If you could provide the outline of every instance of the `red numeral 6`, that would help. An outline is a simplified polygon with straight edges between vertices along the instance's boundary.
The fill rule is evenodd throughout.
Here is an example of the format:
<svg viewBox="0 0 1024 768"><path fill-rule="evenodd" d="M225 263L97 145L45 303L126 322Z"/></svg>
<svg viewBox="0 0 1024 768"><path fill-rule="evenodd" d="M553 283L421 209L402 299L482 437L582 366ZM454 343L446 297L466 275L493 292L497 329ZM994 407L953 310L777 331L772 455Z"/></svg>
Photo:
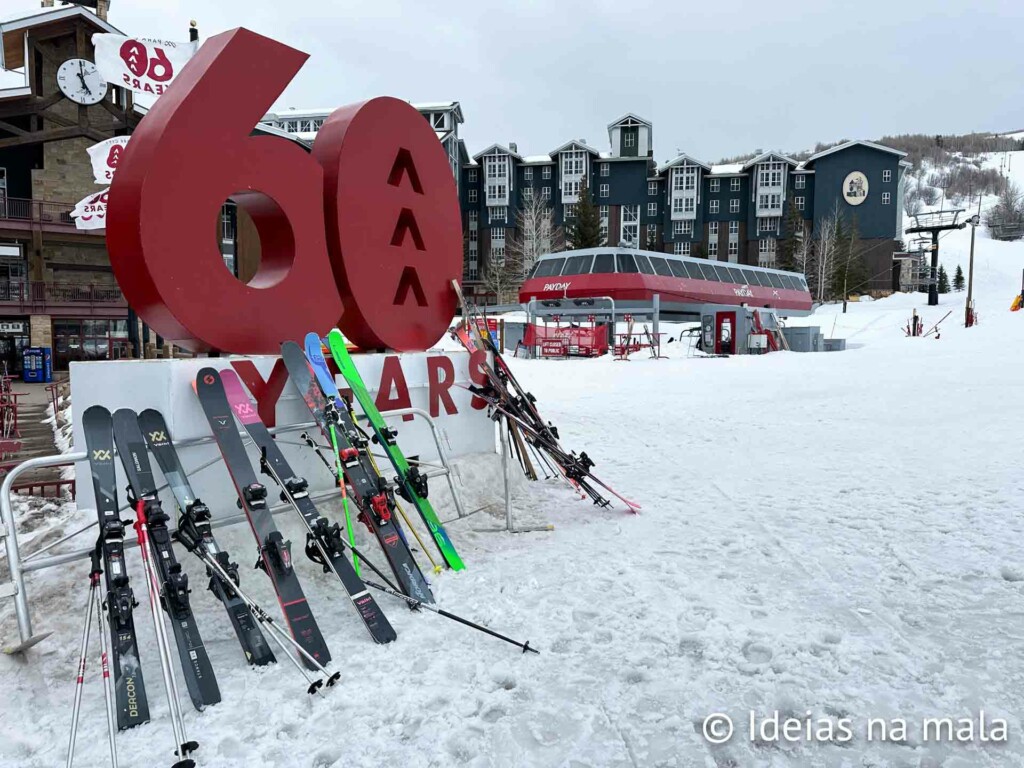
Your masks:
<svg viewBox="0 0 1024 768"><path fill-rule="evenodd" d="M447 329L456 303L448 282L461 273L462 241L456 189L445 153L428 123L407 103L384 97L337 110L322 128L311 155L287 139L249 134L306 60L305 54L241 28L209 39L146 116L125 149L109 193L107 239L115 275L130 304L159 335L189 349L249 353L276 353L282 340L337 326L363 348L425 349ZM261 266L249 284L241 284L224 268L215 235L222 203L229 196L251 215L260 236Z"/></svg>

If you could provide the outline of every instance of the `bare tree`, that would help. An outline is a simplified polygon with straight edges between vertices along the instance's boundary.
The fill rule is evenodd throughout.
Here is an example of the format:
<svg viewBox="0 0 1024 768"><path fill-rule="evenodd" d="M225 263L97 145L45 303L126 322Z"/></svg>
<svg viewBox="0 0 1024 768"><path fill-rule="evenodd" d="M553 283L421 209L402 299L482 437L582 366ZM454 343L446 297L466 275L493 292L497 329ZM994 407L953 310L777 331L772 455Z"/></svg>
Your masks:
<svg viewBox="0 0 1024 768"><path fill-rule="evenodd" d="M808 265L806 274L812 278L816 301L822 302L826 299L831 285L836 262L839 244L838 237L841 226L840 219L842 215L837 203L832 213L819 221L817 235L814 242L813 252L811 256L813 263Z"/></svg>
<svg viewBox="0 0 1024 768"><path fill-rule="evenodd" d="M565 242L561 228L555 226L553 210L546 200L534 194L526 198L516 214L516 228L513 236L506 245L506 259L511 258L521 269L520 284L540 256L558 249L560 243Z"/></svg>
<svg viewBox="0 0 1024 768"><path fill-rule="evenodd" d="M518 290L523 283L525 272L521 258L518 254L514 253L506 246L497 247L492 240L490 256L483 279L483 284L487 293L493 295L497 304L515 303L518 299Z"/></svg>

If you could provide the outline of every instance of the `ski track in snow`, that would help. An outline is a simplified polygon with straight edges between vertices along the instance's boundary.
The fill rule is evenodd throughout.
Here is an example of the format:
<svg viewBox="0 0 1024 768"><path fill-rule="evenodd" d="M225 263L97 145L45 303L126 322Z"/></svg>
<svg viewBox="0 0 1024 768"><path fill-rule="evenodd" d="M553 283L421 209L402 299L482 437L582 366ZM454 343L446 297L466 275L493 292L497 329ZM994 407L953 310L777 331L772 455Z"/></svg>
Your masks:
<svg viewBox="0 0 1024 768"><path fill-rule="evenodd" d="M433 578L438 604L543 650L537 657L429 613L414 614L384 595L377 598L400 636L390 647L372 646L337 581L298 556L296 565L343 680L323 698L306 696L300 676L284 662L261 671L244 666L230 623L192 558L180 553L193 585L192 602L223 692L223 703L196 714L182 697L189 736L202 744L195 758L200 766L708 766L956 768L1023 765L1024 533L1019 425L1024 314L1006 312L1019 283L1024 246L978 239L977 293L982 325L969 331L958 326L964 294L945 295L939 308L927 308L922 295L851 305L847 316L826 306L807 322L857 341L848 353L709 359L686 358L686 342L667 346L670 360L512 361L517 375L537 396L541 412L561 428L564 445L593 455L598 476L644 506L640 515L593 507L556 482L515 485L518 524L554 523L554 532L511 535L473 531L502 523L485 512L448 527L468 569ZM41 767L64 761L81 622L87 593L86 562L28 576L36 628L56 633L22 658L0 657L0 766ZM169 765L172 739L137 554L128 555L140 608L136 619L153 721L117 737L122 765ZM748 711L853 720L854 741L846 744L772 743L744 738ZM924 716L977 717L978 710L1009 721L1008 745L923 743L918 725ZM105 722L95 654L89 660L77 765L106 765ZM243 584L264 606L275 605L267 578L251 569L254 548L247 528L218 530L219 541L241 565ZM463 462L469 509L499 498L501 485L496 460ZM905 743L866 741L866 718L901 716L910 724ZM734 716L738 734L725 746L712 746L701 737L701 719L718 710ZM940 339L905 339L900 328L915 306L928 327L951 308ZM965 259L969 231L943 239L943 262L950 272ZM92 513L48 506L46 514L69 528L90 521ZM9 641L16 633L10 601L0 607L0 634ZM280 516L277 522L300 550L301 526ZM23 509L32 526L42 526L40 512Z"/></svg>

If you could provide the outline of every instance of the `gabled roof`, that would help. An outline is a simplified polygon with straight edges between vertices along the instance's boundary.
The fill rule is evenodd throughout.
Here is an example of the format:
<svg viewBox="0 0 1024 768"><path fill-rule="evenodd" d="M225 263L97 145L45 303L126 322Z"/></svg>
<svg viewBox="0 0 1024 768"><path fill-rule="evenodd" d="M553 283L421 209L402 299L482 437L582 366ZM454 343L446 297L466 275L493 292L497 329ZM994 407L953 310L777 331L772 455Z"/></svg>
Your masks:
<svg viewBox="0 0 1024 768"><path fill-rule="evenodd" d="M494 144L474 155L473 158L477 159L489 154L507 154L519 160L523 160L519 154L500 144Z"/></svg>
<svg viewBox="0 0 1024 768"><path fill-rule="evenodd" d="M416 109L421 112L440 111L453 111L457 124L461 124L465 122L460 102L456 101L450 101L448 102L438 102L410 103Z"/></svg>
<svg viewBox="0 0 1024 768"><path fill-rule="evenodd" d="M700 167L707 171L712 170L710 166L684 153L683 153L659 167L659 173L663 172L669 168L681 165L695 165Z"/></svg>
<svg viewBox="0 0 1024 768"><path fill-rule="evenodd" d="M864 140L852 140L838 145L814 154L806 160L808 166L818 159L837 152L842 151L856 145L864 146L887 153L893 154L901 158L906 157L907 153L896 149L872 142Z"/></svg>
<svg viewBox="0 0 1024 768"><path fill-rule="evenodd" d="M779 159L793 166L798 165L797 161L779 152L774 152L770 151L761 154L754 158L745 162L742 166L743 171L769 158L774 157Z"/></svg>
<svg viewBox="0 0 1024 768"><path fill-rule="evenodd" d="M640 117L634 113L628 112L609 124L608 125L609 132L614 127L630 119L645 125L651 128L652 123Z"/></svg>
<svg viewBox="0 0 1024 768"><path fill-rule="evenodd" d="M551 151L548 155L553 156L573 146L576 146L582 148L595 155L600 155L599 151L579 140L571 140Z"/></svg>
<svg viewBox="0 0 1024 768"><path fill-rule="evenodd" d="M0 22L0 66L7 69L19 69L25 66L24 33L28 29L61 22L80 19L94 27L97 31L121 35L125 34L92 12L82 6L72 5L58 8L46 8L39 11L18 13Z"/></svg>

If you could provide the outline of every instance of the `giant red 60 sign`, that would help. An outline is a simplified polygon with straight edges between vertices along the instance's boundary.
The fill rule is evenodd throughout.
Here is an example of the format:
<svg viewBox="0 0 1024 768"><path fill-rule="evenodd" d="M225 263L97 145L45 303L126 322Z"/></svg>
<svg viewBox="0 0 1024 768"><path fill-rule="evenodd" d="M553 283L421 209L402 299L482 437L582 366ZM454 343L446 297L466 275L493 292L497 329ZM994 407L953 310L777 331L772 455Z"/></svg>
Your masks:
<svg viewBox="0 0 1024 768"><path fill-rule="evenodd" d="M107 241L114 273L129 303L160 336L193 351L277 353L281 341L337 326L361 348L426 349L445 333L457 302L449 283L461 273L462 239L457 193L447 157L428 122L409 104L389 97L337 109L320 130L311 155L291 141L271 136L250 136L252 130L309 56L251 31L238 29L209 38L145 118L124 150L109 193ZM225 270L215 234L223 201L230 197L252 217L260 237L261 259L257 274L245 285Z"/></svg>

